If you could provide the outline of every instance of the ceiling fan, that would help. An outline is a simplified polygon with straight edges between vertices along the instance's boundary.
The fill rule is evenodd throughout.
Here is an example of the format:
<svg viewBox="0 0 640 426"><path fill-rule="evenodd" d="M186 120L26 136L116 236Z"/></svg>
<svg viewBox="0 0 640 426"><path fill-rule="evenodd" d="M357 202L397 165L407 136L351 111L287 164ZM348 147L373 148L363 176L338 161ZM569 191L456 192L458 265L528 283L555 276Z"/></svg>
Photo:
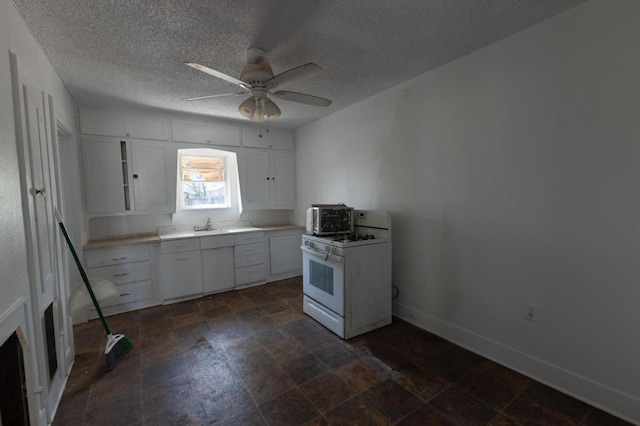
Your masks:
<svg viewBox="0 0 640 426"><path fill-rule="evenodd" d="M283 90L278 90L302 81L322 72L321 68L312 62L291 69L274 76L268 61L266 51L260 48L249 48L247 54L247 62L241 72L239 80L223 73L193 62L185 62L186 65L236 85L240 88L238 92L186 98L182 101L194 101L214 98L249 95L240 105L238 109L242 115L254 121L261 122L265 120L273 120L281 115L281 111L278 107L267 95L277 98L308 105L326 107L330 105L332 101L311 95Z"/></svg>

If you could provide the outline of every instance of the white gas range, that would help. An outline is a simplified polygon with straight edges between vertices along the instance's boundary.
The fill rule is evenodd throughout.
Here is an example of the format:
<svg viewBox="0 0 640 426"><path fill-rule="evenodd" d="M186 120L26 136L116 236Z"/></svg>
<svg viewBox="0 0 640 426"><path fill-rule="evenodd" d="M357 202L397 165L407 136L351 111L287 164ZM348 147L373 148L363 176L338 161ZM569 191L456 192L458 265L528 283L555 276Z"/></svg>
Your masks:
<svg viewBox="0 0 640 426"><path fill-rule="evenodd" d="M390 324L392 319L392 278L391 217L389 212L381 210L354 210L355 219L354 234L350 236L320 237L306 234L302 236L303 266L303 311L345 340L384 326Z"/></svg>

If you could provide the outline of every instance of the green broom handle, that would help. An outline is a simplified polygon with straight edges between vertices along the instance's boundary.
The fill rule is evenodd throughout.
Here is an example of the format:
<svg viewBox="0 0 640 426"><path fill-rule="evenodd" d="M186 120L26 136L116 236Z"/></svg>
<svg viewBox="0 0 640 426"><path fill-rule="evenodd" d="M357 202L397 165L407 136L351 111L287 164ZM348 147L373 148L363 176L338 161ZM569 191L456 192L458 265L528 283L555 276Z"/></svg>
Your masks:
<svg viewBox="0 0 640 426"><path fill-rule="evenodd" d="M94 305L98 313L103 326L107 335L110 335L111 333L102 313L96 298L92 289L90 285L89 280L83 268L72 244L65 228L64 224L63 224L58 211L56 209L55 213L58 220L59 225L61 229L67 244L72 254L81 276L85 284Z"/></svg>

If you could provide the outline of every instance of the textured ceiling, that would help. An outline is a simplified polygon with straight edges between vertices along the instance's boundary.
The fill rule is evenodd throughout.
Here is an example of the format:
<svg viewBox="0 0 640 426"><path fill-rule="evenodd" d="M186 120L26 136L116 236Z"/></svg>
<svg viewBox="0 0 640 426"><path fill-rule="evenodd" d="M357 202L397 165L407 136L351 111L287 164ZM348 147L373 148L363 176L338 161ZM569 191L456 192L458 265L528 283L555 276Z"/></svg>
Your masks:
<svg viewBox="0 0 640 426"><path fill-rule="evenodd" d="M323 68L324 73L286 89L331 99L334 103L328 108L311 107L274 98L283 114L273 123L274 127L295 128L343 108L576 6L585 0L225 0L14 0L15 4L69 91L79 104L152 108L246 121L236 110L243 97L222 98L186 103L181 98L236 91L237 86L185 66L184 61L194 61L237 78L245 62L247 47L260 47L266 50L275 75L307 62L315 62Z"/></svg>

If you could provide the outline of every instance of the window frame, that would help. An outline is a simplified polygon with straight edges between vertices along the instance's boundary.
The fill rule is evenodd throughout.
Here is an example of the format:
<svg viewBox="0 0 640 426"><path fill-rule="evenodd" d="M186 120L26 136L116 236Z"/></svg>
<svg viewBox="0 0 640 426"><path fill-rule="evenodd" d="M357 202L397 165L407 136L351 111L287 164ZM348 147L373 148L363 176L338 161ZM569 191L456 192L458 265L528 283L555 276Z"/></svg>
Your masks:
<svg viewBox="0 0 640 426"><path fill-rule="evenodd" d="M177 197L177 209L180 211L188 211L208 209L225 209L232 208L232 201L230 171L228 157L224 151L213 149L179 149L177 157L177 186L178 190ZM184 184L198 181L185 181L182 177L182 160L184 157L193 158L208 158L221 160L223 167L224 185L225 193L225 204L198 204L189 206L185 204L184 192Z"/></svg>

